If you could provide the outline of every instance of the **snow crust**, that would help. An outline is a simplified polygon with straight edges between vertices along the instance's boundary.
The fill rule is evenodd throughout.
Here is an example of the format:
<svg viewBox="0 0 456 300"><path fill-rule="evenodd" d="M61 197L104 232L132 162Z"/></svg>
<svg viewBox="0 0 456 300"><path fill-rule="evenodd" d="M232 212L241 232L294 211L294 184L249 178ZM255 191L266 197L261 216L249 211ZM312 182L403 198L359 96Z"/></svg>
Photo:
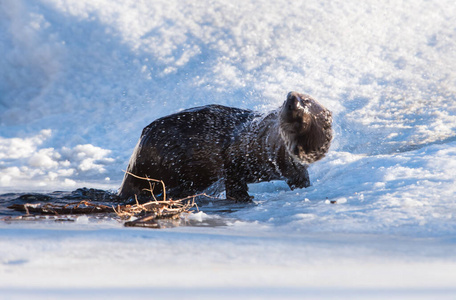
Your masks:
<svg viewBox="0 0 456 300"><path fill-rule="evenodd" d="M0 164L2 172L0 175L0 185L5 191L14 190L20 190L22 186L24 191L37 190L47 190L51 187L56 187L66 189L74 188L92 178L98 178L97 185L104 186L110 186L99 182L99 178L103 178L103 174L108 172L104 166L112 164L115 160L110 157L111 150L104 149L91 144L77 145L72 148L63 147L59 149L54 149L53 147L45 148L40 147L52 134L52 130L42 130L39 134L28 138L6 138L0 137L0 156L1 160ZM110 177L105 177L105 181L109 181Z"/></svg>
<svg viewBox="0 0 456 300"><path fill-rule="evenodd" d="M252 109L265 113L280 106L291 90L310 94L333 112L335 137L328 157L310 166L311 188L291 191L280 181L249 186L257 205L231 214L233 221L226 229L177 228L162 232L124 229L112 223L60 225L44 224L42 229L14 224L0 224L0 286L10 297L26 297L25 282L44 289L32 296L67 295L72 284L64 280L66 274L78 287L99 288L100 294L121 281L124 292L138 286L137 295L148 294L150 287L166 286L157 292L170 296L172 279L189 280L187 286L172 296L180 297L196 287L207 298L213 298L215 291L201 287L238 287L241 292L225 292L226 298L239 297L239 293L252 298L262 289L264 298L307 296L311 298L376 296L372 289L380 289L379 298L392 296L416 298L436 293L443 298L454 293L454 258L456 223L456 54L456 3L450 0L361 1L234 1L208 0L188 2L173 0L139 1L127 0L2 0L0 8L0 192L70 190L84 186L116 190L120 185L124 170L143 127L159 117L191 107L214 103ZM157 260L155 256L172 251L188 266L179 267L169 253ZM61 289L56 291L44 277L59 282ZM75 298L89 295L81 289ZM325 288L338 286L333 294ZM207 215L194 216L204 222ZM383 286L376 278L388 281ZM149 272L155 268L160 277Z"/></svg>

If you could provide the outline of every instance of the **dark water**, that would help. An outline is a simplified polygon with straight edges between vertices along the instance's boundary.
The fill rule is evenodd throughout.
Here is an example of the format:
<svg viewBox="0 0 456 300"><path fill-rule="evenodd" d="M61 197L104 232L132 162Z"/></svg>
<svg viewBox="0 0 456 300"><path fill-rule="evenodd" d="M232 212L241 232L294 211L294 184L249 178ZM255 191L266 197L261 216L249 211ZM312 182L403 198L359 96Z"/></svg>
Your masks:
<svg viewBox="0 0 456 300"><path fill-rule="evenodd" d="M33 217L27 218L21 218L26 216L26 212L22 210L18 210L17 207L27 204L34 205L38 204L43 205L48 204L62 206L77 203L84 200L96 205L105 205L110 207L119 205L130 204L135 204L133 200L126 202L118 198L117 194L102 190L81 188L70 192L58 191L47 193L10 193L0 195L0 220L28 220L39 221L48 219L37 217L41 214L32 213ZM255 203L236 203L230 200L213 198L209 198L202 196L195 199L197 206L190 209L193 212L202 211L212 217L202 222L183 220L160 220L155 228L159 228L181 226L224 226L235 220L231 214L237 211L254 207ZM89 218L115 218L115 213L106 213L90 214ZM64 221L74 221L74 213L71 217L61 216L54 216L53 220Z"/></svg>
<svg viewBox="0 0 456 300"><path fill-rule="evenodd" d="M44 204L65 205L85 200L89 201L95 204L99 204L111 206L121 203L116 194L101 190L82 188L69 192L57 191L50 193L9 193L0 195L0 216L16 216L24 213L10 208L8 208L14 205L35 204Z"/></svg>

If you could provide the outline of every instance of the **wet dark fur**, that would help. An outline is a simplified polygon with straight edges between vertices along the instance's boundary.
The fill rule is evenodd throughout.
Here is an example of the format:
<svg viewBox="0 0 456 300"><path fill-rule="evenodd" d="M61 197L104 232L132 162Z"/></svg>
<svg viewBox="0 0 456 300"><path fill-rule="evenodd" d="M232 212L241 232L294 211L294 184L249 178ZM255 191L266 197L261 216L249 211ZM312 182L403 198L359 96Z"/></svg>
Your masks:
<svg viewBox="0 0 456 300"><path fill-rule="evenodd" d="M239 201L250 201L247 184L262 181L285 179L291 188L302 188L310 186L307 165L320 159L328 152L332 136L331 113L309 96L291 92L281 108L265 116L260 115L251 111L217 105L210 105L191 109L156 120L145 128L130 160L127 171L139 176L163 180L166 184L168 196L175 199L184 197L202 192L219 180L224 180L227 198ZM143 193L145 189L150 189L149 184L145 181L126 174L119 192L119 197L126 198ZM153 191L160 193L160 186Z"/></svg>

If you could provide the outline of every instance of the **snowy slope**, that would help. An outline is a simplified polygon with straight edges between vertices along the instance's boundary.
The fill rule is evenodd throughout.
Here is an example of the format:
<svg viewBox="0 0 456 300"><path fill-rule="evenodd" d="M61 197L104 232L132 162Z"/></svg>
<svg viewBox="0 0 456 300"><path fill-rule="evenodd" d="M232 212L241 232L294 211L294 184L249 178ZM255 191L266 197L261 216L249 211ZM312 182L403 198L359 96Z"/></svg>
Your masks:
<svg viewBox="0 0 456 300"><path fill-rule="evenodd" d="M197 279L218 284L206 278L209 271L234 258L233 270L238 270L245 262L237 257L259 258L258 265L265 265L266 283L277 270L268 263L275 260L286 262L282 274L287 274L295 263L300 271L308 269L320 272L316 266L330 267L342 247L341 264L334 264L334 274L344 271L344 265L359 271L354 279L345 278L340 282L355 285L356 280L370 280L369 267L379 271L380 276L391 277L388 286L418 270L419 279L406 281L412 299L420 287L452 292L456 275L441 266L454 266L456 219L456 4L451 0L350 1L236 1L208 0L193 2L166 0L144 1L106 0L2 0L0 6L0 192L70 190L84 186L116 190L119 186L130 155L143 128L156 118L194 106L216 103L267 112L280 106L290 90L308 93L333 111L335 136L329 155L310 167L312 187L291 192L282 181L249 186L257 205L231 214L237 224L224 229L171 229L158 235L155 240L166 250L190 247L184 242L173 242L181 230L190 236L190 245L203 244L210 258L202 258L207 268ZM22 246L32 250L35 239L44 239L43 245L28 253L0 257L2 281L8 274L38 276L42 265L38 257L54 246L56 255L77 263L84 260L65 248L74 247L87 237L81 256L103 247L97 240L105 235L108 247L116 248L117 243L107 230L45 224L41 231L3 223L0 229L3 253L19 253ZM103 225L124 236L119 243L137 243L136 234L155 237L156 232L122 230L119 225ZM239 236L248 236L259 242L254 255L236 249L243 241ZM310 256L310 261L297 254L298 259L288 261L282 257L282 252L303 252ZM57 261L45 274L57 278L65 272ZM226 245L226 256L212 260L220 250L205 238ZM99 267L110 273L113 261L100 259ZM119 259L126 259L130 254L128 246L120 246ZM300 276L294 287L311 287ZM329 286L322 271L318 287ZM391 275L394 264L400 265L398 278ZM235 271L233 280L233 286L241 286ZM425 249L406 258L414 248ZM295 289L291 297L298 297L303 290ZM126 265L119 268L123 272L132 271ZM189 261L193 256L184 253L183 259ZM399 247L390 253L387 248L395 245ZM62 241L67 234L71 236L67 244ZM338 297L328 292L321 297ZM74 273L76 277L85 273L81 270ZM137 257L131 264L141 265ZM375 251L382 242L387 246ZM179 276L188 276L190 268ZM163 260L173 265L170 257ZM354 293L362 298L362 290ZM161 272L168 276L163 265ZM355 253L362 253L358 261Z"/></svg>
<svg viewBox="0 0 456 300"><path fill-rule="evenodd" d="M184 5L176 1L139 2L135 1L16 1L6 0L0 6L2 33L0 37L1 62L0 71L0 155L3 170L0 183L3 190L67 187L75 187L91 180L95 186L103 185L106 177L112 178L112 188L117 187L130 154L143 127L158 117L197 105L217 103L266 111L277 108L291 89L311 94L335 113L336 137L332 150L361 154L388 154L424 146L430 143L451 141L455 125L455 39L454 25L456 8L452 1L406 1L399 3L370 1L358 2L293 1L281 2L241 1L233 4L223 1ZM15 150L21 144L26 144L27 152ZM28 179L29 187L20 186L21 179Z"/></svg>

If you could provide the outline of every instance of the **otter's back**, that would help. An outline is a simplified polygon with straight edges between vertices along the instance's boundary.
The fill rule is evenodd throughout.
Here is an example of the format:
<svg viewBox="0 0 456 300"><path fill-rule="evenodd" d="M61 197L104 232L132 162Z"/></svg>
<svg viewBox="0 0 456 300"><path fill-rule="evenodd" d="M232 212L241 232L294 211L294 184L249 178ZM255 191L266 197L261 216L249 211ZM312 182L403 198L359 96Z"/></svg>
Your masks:
<svg viewBox="0 0 456 300"><path fill-rule="evenodd" d="M236 131L242 129L243 125L247 123L253 119L254 115L252 111L218 105L208 105L189 109L158 119L144 128L141 137L141 141L145 144L149 143L151 137L161 140L165 140L170 137L177 137L181 139L191 140L195 138L206 138L210 141L217 137L224 140L232 133L236 133Z"/></svg>
<svg viewBox="0 0 456 300"><path fill-rule="evenodd" d="M144 128L139 141L129 163L128 171L139 176L163 180L168 187L180 187L190 193L194 190L199 190L208 186L219 179L223 166L224 151L236 137L255 116L252 111L218 105L210 105L190 109L158 119ZM119 195L128 196L122 191L131 190L138 194L144 188L149 188L147 183L126 174Z"/></svg>

